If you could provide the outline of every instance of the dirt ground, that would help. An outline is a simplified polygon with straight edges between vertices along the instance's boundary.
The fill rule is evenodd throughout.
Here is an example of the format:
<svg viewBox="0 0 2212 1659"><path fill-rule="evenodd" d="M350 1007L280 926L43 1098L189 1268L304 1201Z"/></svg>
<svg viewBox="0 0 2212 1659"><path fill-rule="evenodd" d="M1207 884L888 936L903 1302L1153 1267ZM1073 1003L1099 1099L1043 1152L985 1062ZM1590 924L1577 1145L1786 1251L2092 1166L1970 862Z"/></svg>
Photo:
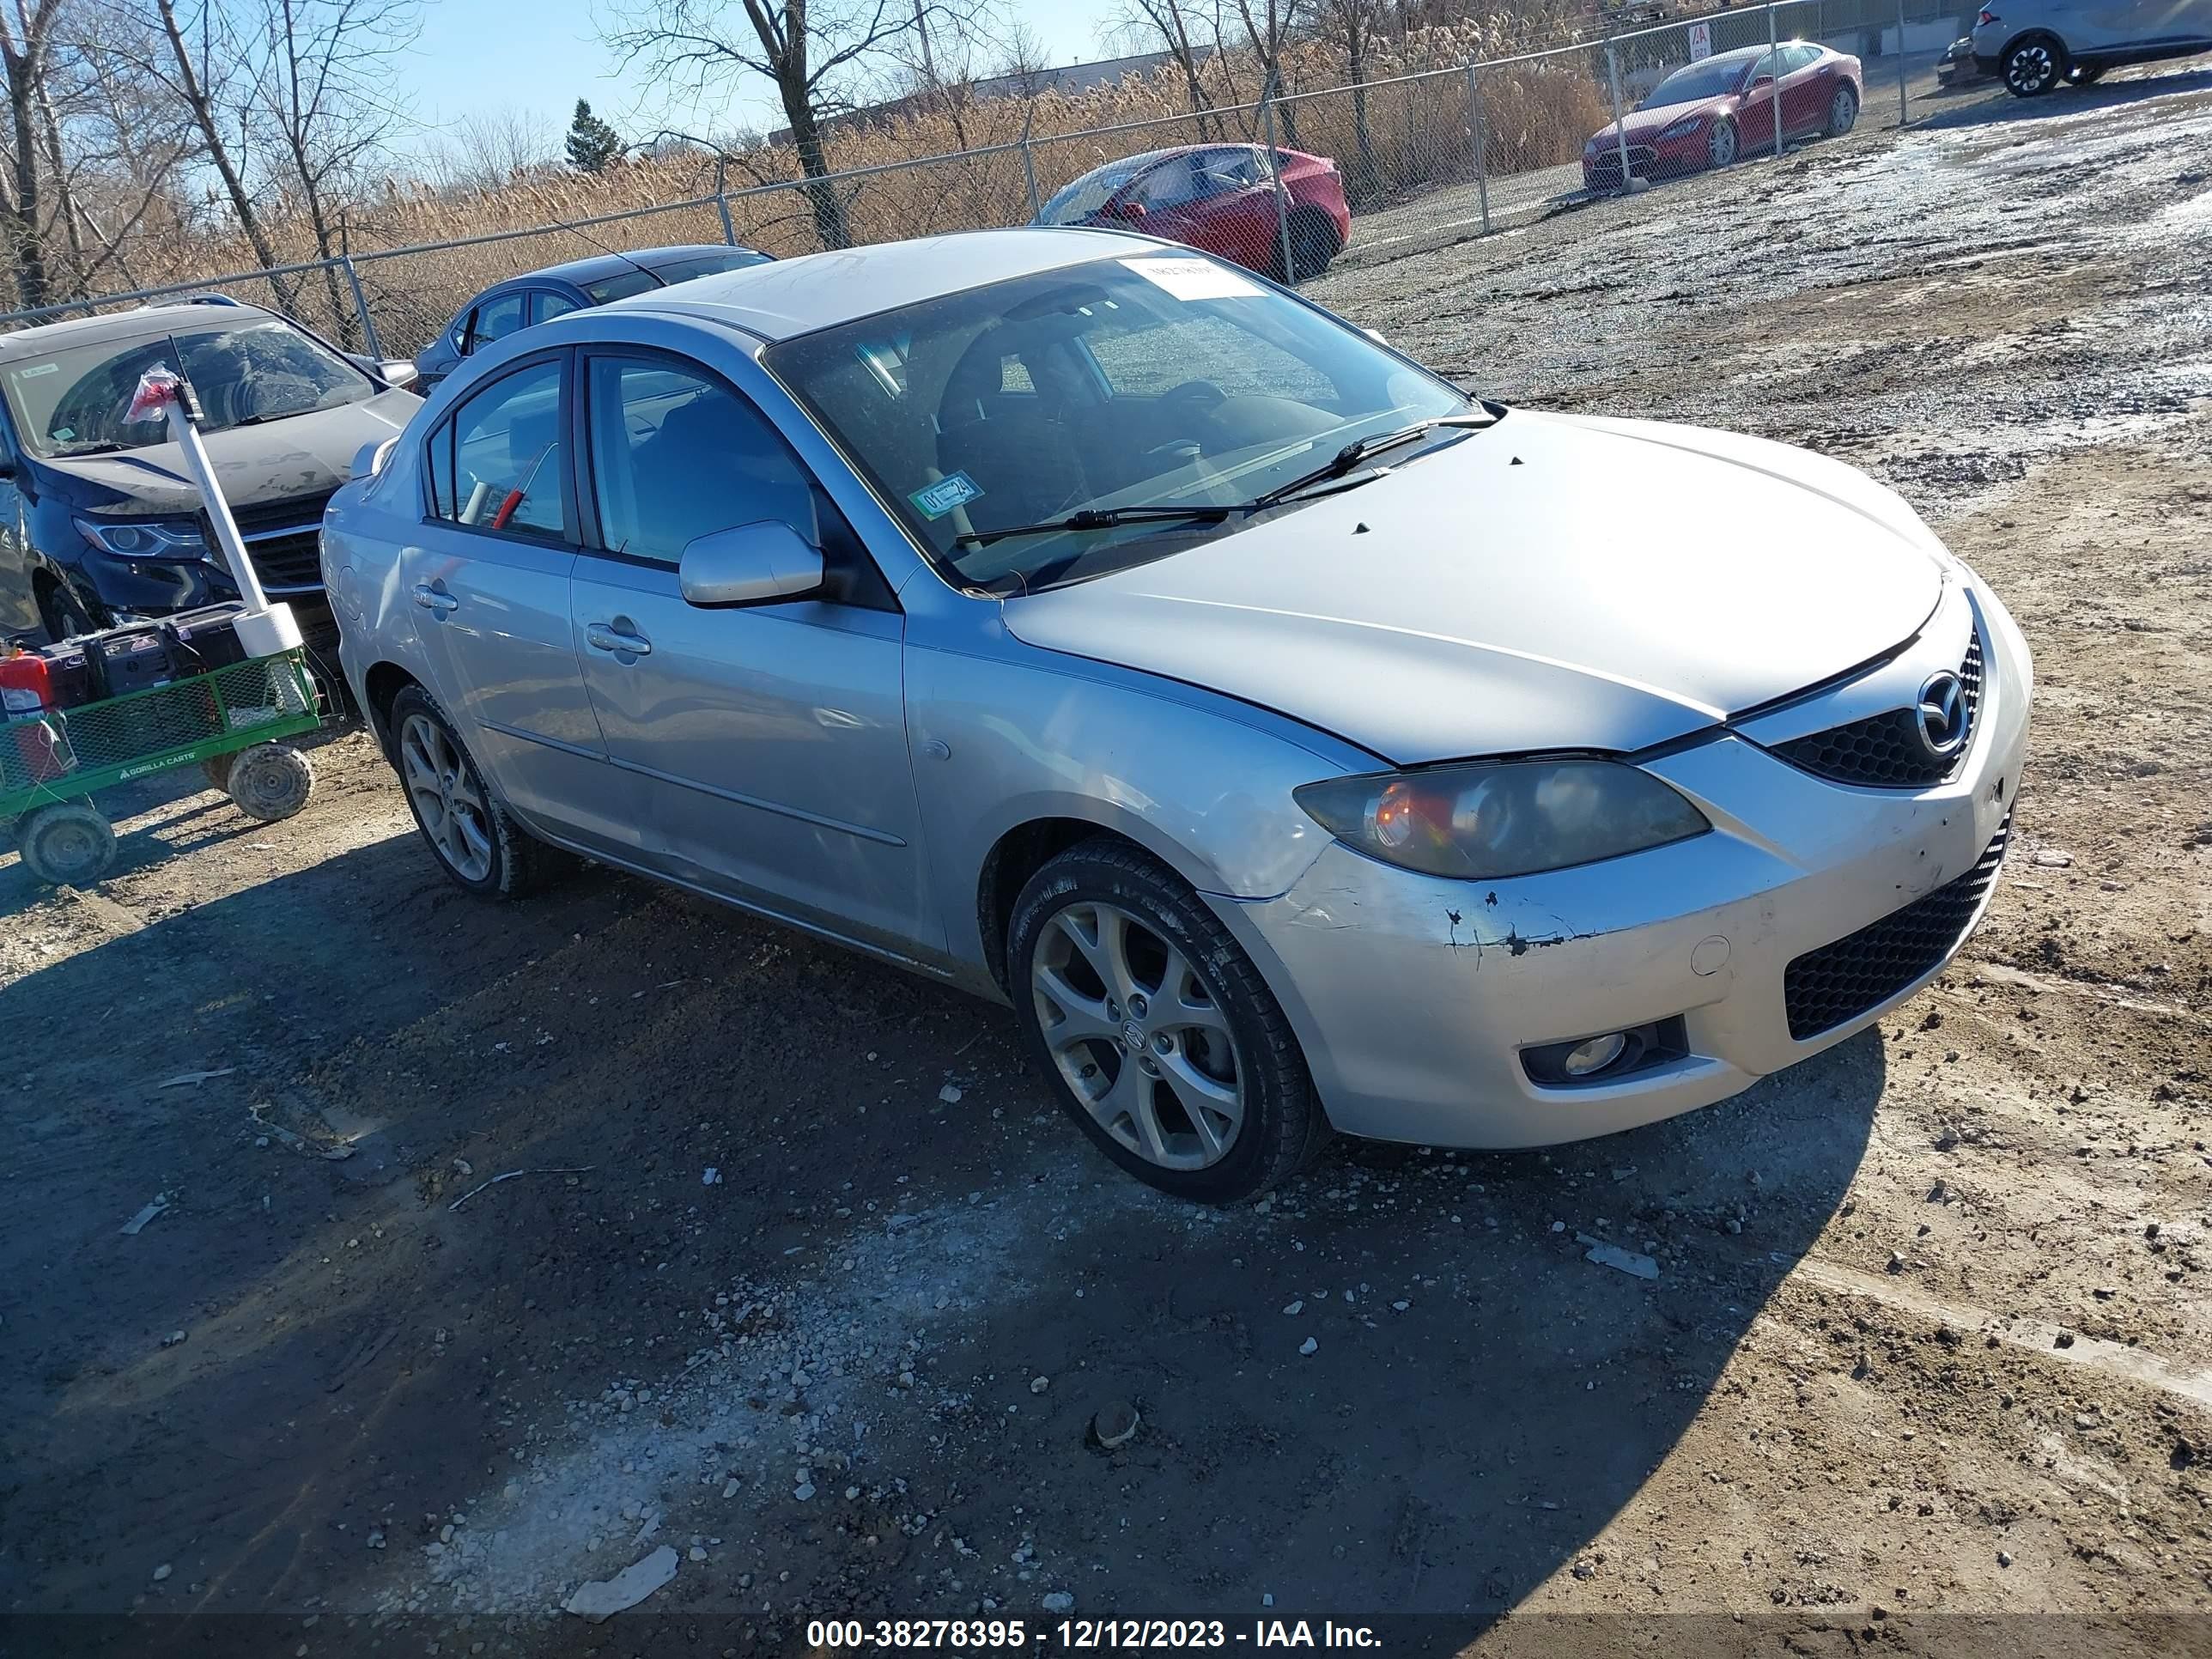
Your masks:
<svg viewBox="0 0 2212 1659"><path fill-rule="evenodd" d="M149 798L127 825L128 866L92 894L42 893L0 860L0 1029L16 1080L0 1104L0 1651L708 1654L804 1649L810 1618L1158 1616L1388 1622L1395 1650L2171 1654L2212 1648L2212 74L2139 72L2031 105L1974 99L1902 136L1871 134L1317 284L1325 301L1507 400L1725 424L1844 455L1900 488L2008 599L2037 651L2036 723L2012 856L1988 921L1943 981L1869 1033L1718 1108L1603 1142L1510 1158L1348 1146L1258 1208L1214 1213L1155 1199L1090 1153L1018 1058L1010 1015L741 917L604 872L522 908L483 908L438 878L384 766L357 733L322 747L316 801L289 824L247 828L213 794ZM591 1628L559 1605L666 1543L677 1575L644 1606ZM1652 1283L1585 1260L1583 1236L1653 1254ZM1142 1416L1126 1446L1097 1446L1092 1416L1118 1400Z"/></svg>

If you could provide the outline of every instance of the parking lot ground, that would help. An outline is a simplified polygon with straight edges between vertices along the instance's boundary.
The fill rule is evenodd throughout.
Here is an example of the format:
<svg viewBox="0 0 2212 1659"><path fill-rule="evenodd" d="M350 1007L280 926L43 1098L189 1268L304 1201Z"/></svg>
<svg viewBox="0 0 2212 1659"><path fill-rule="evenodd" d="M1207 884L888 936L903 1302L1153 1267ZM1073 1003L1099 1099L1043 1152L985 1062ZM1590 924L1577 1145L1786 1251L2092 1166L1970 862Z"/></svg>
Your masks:
<svg viewBox="0 0 2212 1659"><path fill-rule="evenodd" d="M0 1037L15 1062L0 1116L0 1647L149 1651L189 1613L282 1616L228 1627L264 1651L704 1653L803 1649L809 1618L1075 1614L1351 1620L1413 1613L1407 1643L1481 1651L2193 1652L2212 1630L2212 78L2137 72L2096 88L1650 193L1316 285L1327 303L1508 400L1719 423L1814 445L1892 481L2008 599L2037 650L2037 720L2011 859L1986 924L1940 983L1859 1037L1717 1108L1597 1144L1504 1157L1343 1146L1264 1206L1212 1212L1159 1200L1089 1153L1018 1056L1010 1015L783 932L605 872L524 907L481 908L438 879L380 761L357 732L323 746L317 799L289 824L245 827L211 795L147 796L126 827L127 866L93 895L41 894L0 860ZM555 1609L665 1544L674 1580L603 1628ZM1651 1256L1656 1279L1591 1261L1586 1238ZM1089 1425L1116 1401L1142 1421L1110 1452ZM1714 528L1789 552L1788 526Z"/></svg>

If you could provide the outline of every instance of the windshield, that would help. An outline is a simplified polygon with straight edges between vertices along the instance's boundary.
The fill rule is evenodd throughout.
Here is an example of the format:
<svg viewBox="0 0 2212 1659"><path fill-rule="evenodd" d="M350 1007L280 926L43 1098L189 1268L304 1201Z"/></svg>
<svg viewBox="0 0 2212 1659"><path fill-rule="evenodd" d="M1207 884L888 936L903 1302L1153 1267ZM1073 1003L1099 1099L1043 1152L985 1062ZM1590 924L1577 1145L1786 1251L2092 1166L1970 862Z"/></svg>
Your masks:
<svg viewBox="0 0 2212 1659"><path fill-rule="evenodd" d="M163 415L133 422L124 418L142 374L157 364L181 369L204 409L202 432L214 432L302 415L366 399L380 390L363 372L289 325L273 318L234 324L210 323L125 341L88 344L7 363L0 376L18 430L31 452L46 458L138 448L169 441Z"/></svg>
<svg viewBox="0 0 2212 1659"><path fill-rule="evenodd" d="M1048 199L1033 222L1043 225L1072 225L1082 223L1095 216L1114 195L1158 158L1158 151L1110 162L1074 179Z"/></svg>
<svg viewBox="0 0 2212 1659"><path fill-rule="evenodd" d="M1227 265L1198 255L1137 254L1107 258L938 298L787 341L769 349L763 360L898 511L910 532L964 586L1019 592L1163 556L1234 529L1242 518L1222 513L1313 471L1353 441L1476 408L1471 398L1330 317ZM988 540L992 532L1054 522L1074 514L1182 508L1212 520L1104 523ZM1390 451L1374 464L1395 465L1465 432L1443 428Z"/></svg>
<svg viewBox="0 0 2212 1659"><path fill-rule="evenodd" d="M1705 100L1733 93L1742 81L1747 64L1742 59L1709 59L1679 69L1663 81L1636 107L1647 110Z"/></svg>

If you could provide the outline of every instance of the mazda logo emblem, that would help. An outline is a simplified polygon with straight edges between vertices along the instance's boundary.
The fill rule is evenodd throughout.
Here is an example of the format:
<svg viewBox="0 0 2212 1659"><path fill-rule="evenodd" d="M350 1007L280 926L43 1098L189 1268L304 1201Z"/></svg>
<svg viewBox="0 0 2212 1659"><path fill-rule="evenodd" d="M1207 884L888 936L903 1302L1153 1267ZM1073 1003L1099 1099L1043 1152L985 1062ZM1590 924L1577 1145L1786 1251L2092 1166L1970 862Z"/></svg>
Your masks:
<svg viewBox="0 0 2212 1659"><path fill-rule="evenodd" d="M1946 672L1931 676L1921 687L1914 713L1918 738L1928 753L1936 759L1948 759L1962 749L1967 735L1968 714L1963 683L1955 673Z"/></svg>

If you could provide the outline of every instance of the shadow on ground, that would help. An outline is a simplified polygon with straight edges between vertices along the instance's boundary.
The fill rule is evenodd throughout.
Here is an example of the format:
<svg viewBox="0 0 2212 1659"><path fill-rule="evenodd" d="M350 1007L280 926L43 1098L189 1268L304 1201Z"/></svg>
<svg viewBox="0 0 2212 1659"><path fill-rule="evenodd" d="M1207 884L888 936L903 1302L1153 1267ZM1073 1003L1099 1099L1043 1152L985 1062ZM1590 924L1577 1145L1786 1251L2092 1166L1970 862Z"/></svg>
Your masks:
<svg viewBox="0 0 2212 1659"><path fill-rule="evenodd" d="M1025 1609L1064 1584L1091 1613L1429 1612L1468 1636L1581 1553L1676 1443L1769 1294L1833 1212L1861 1158L1885 1067L1871 1035L1718 1109L1552 1156L1472 1157L1342 1148L1262 1211L1206 1212L1161 1201L1109 1171L1055 1115L1001 1011L732 915L603 874L530 907L482 908L436 881L412 836L384 841L85 950L0 992L0 1039L25 1060L0 1118L10 1151L0 1261L9 1346L0 1371L0 1609L132 1615L112 1636L130 1650L154 1613L356 1613L379 1601L420 1623L496 1609L539 1646L555 1591L643 1553L585 1547L624 1490L713 1548L662 1599L707 1630L782 1640L802 1607L864 1616ZM1114 1397L1139 1405L1144 1431L1111 1456L1087 1442L1091 1413ZM774 1291L740 1343L708 1315L734 1284ZM440 1530L460 1510L483 1534L551 1542L447 1557ZM1589 1262L1577 1234L1656 1255L1656 1283ZM823 1495L794 1502L792 1473L809 1437ZM662 1391L651 1414L617 1407L618 1388ZM169 1206L133 1237L121 1224L158 1195ZM866 1431L830 1448L823 1411Z"/></svg>

